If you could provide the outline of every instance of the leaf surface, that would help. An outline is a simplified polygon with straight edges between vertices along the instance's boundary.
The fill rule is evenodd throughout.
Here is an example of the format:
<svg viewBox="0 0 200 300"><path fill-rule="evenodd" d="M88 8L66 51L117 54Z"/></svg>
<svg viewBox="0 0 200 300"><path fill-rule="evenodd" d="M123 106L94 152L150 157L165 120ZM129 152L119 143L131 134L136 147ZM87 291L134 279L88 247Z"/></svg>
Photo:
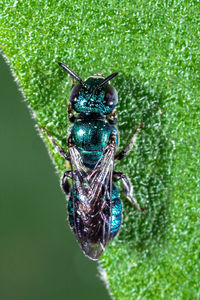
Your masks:
<svg viewBox="0 0 200 300"><path fill-rule="evenodd" d="M83 79L94 73L101 73L106 76L116 71L120 74L112 81L119 93L118 116L118 126L120 133L120 149L126 145L136 127L142 123L146 126L138 136L135 148L128 157L116 165L116 169L124 172L131 178L135 191L135 197L140 204L148 208L145 214L135 211L123 196L123 224L119 235L108 247L101 259L102 272L108 281L110 292L115 299L196 299L200 298L199 281L199 244L200 240L199 227L199 143L199 114L200 110L199 99L199 18L198 13L199 1L150 1L140 0L133 2L112 0L108 1L35 1L31 0L23 1L4 0L1 5L0 46L27 101L38 124L51 133L59 144L67 150L66 145L67 130L70 125L67 118L67 103L72 79L57 65L58 60L64 62ZM60 176L66 168L64 161L46 141Z"/></svg>

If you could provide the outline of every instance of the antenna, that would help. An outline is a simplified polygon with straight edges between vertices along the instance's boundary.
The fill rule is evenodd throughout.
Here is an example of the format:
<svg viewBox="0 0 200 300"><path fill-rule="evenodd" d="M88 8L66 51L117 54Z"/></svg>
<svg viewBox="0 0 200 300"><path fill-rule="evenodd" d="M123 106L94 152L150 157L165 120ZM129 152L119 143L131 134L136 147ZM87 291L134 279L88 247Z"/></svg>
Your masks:
<svg viewBox="0 0 200 300"><path fill-rule="evenodd" d="M79 76L70 69L64 64L60 62L57 63L66 71L76 80L87 90L88 90L87 86L85 84Z"/></svg>
<svg viewBox="0 0 200 300"><path fill-rule="evenodd" d="M97 88L98 90L100 88L110 80L116 76L117 74L118 76L118 72L114 72L116 73L113 73L107 77L101 82Z"/></svg>

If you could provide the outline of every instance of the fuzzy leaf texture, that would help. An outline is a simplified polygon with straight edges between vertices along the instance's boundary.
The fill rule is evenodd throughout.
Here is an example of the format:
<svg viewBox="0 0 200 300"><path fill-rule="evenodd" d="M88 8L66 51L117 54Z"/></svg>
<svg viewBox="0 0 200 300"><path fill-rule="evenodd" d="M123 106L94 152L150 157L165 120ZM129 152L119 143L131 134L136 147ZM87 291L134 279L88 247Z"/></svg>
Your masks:
<svg viewBox="0 0 200 300"><path fill-rule="evenodd" d="M82 0L36 1L3 0L0 5L1 11L0 46L34 115L38 125L43 127L52 134L58 143L66 149L66 138L69 125L66 111L72 78L58 66L57 62L62 61L83 78L96 73L101 73L106 76L116 71L120 74L112 81L119 93L118 116L118 128L120 132L120 150L127 144L135 128L142 123L146 126L138 136L135 147L129 156L115 165L115 169L125 172L131 179L135 197L141 206L147 206L146 214L136 211L123 196L123 224L119 235L108 246L100 261L103 274L107 279L110 291L114 299L200 299L199 280L200 276L199 189L199 149L200 145L199 114L200 109L199 98L199 56L199 1L148 1L144 0L130 1L121 0L97 1ZM65 171L66 166L64 161L54 150L45 137L44 138L60 175Z"/></svg>

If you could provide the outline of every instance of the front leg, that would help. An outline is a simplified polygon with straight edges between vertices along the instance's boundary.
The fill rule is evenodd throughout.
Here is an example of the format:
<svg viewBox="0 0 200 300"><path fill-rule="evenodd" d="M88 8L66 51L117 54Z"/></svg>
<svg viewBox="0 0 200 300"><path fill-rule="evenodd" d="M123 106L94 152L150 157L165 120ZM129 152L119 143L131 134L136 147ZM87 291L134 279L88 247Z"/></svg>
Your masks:
<svg viewBox="0 0 200 300"><path fill-rule="evenodd" d="M131 183L129 179L124 173L120 172L115 172L114 170L113 175L113 181L117 181L122 180L123 187L123 191L125 195L127 198L136 209L141 211L145 211L145 208L140 207L135 198L132 196L133 192L133 188Z"/></svg>
<svg viewBox="0 0 200 300"><path fill-rule="evenodd" d="M109 123L109 124L113 125L117 123L117 112L115 108L111 113L111 114L107 119Z"/></svg>
<svg viewBox="0 0 200 300"><path fill-rule="evenodd" d="M72 105L70 102L68 105L68 117L70 122L74 123L76 119L76 118L73 113L73 110Z"/></svg>

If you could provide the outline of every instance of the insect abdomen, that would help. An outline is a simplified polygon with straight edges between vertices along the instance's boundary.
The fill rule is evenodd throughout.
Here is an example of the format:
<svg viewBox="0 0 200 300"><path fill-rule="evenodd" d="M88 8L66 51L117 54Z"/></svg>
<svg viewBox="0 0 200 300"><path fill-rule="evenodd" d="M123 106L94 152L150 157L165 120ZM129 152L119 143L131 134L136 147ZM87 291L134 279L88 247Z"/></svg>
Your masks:
<svg viewBox="0 0 200 300"><path fill-rule="evenodd" d="M112 214L111 220L110 237L110 239L114 238L117 234L120 228L122 220L122 203L119 197L119 194L118 189L113 183L112 198L112 211L111 216Z"/></svg>
<svg viewBox="0 0 200 300"><path fill-rule="evenodd" d="M122 221L122 205L121 201L119 197L119 193L117 188L113 183L112 198L111 218L110 235L109 240L113 239L117 234L120 228ZM74 220L74 208L73 206L75 202L77 203L80 201L79 200L74 198L76 198L76 192L74 193L72 192L69 199L68 204L69 222L72 229L74 232L74 225L75 227ZM81 220L81 216L77 218L80 218ZM106 226L107 228L109 227L107 226Z"/></svg>

